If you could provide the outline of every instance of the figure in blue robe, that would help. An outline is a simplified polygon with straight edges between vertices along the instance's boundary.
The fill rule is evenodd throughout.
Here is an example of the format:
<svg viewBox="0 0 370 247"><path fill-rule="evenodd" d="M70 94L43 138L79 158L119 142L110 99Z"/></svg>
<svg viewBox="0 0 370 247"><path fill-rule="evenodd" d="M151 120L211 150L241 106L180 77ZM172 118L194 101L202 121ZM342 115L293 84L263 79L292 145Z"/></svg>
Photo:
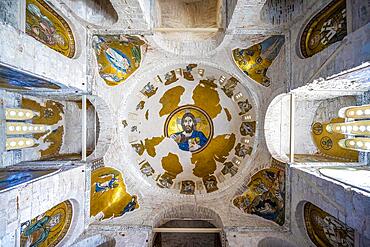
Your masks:
<svg viewBox="0 0 370 247"><path fill-rule="evenodd" d="M183 115L183 116L181 120L181 124L183 131L172 134L170 137L171 138L176 141L180 149L186 151L192 151L190 152L196 151L203 147L207 144L208 140L204 133L196 130L196 121L195 117L192 113L188 112Z"/></svg>

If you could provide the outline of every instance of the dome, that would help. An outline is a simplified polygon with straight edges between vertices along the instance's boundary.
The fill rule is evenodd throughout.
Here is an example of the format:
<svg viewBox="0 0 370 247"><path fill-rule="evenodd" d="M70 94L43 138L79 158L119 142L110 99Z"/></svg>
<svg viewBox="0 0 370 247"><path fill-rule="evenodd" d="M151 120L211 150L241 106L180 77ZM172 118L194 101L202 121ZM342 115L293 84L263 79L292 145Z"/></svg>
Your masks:
<svg viewBox="0 0 370 247"><path fill-rule="evenodd" d="M124 118L120 134L124 147L130 150L128 156L130 165L135 166L150 183L164 189L168 189L190 195L197 193L210 193L216 191L225 185L245 164L252 152L256 127L255 108L249 92L235 77L221 70L207 66L194 64L182 64L177 66L171 66L151 75L146 79L142 79L133 89L122 110Z"/></svg>

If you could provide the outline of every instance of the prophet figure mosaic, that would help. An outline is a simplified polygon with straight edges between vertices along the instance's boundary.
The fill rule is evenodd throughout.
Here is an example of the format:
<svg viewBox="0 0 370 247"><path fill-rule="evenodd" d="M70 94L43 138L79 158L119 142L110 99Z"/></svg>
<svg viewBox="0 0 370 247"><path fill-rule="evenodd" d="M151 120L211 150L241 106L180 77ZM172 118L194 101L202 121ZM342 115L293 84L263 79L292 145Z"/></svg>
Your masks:
<svg viewBox="0 0 370 247"><path fill-rule="evenodd" d="M318 53L326 48L332 44L341 40L347 35L346 4L346 0L335 0L330 3L310 20L303 30L300 40L300 54L303 58L307 58L312 56Z"/></svg>
<svg viewBox="0 0 370 247"><path fill-rule="evenodd" d="M139 36L123 35L97 35L93 37L93 46L95 50L98 66L99 73L107 85L112 86L118 85L129 77L140 67L145 43Z"/></svg>
<svg viewBox="0 0 370 247"><path fill-rule="evenodd" d="M269 68L272 63L278 55L285 41L284 36L276 35L269 38L265 40L246 49L237 48L233 50L233 57L234 61L240 70L252 79L258 83L266 87L270 87L270 78L266 75Z"/></svg>
<svg viewBox="0 0 370 247"><path fill-rule="evenodd" d="M20 246L24 247L28 246L49 247L57 246L60 241L65 237L71 225L72 215L73 210L72 205L69 201L64 201L42 214L32 219L21 224Z"/></svg>
<svg viewBox="0 0 370 247"><path fill-rule="evenodd" d="M26 0L26 33L42 43L46 45L52 49L70 58L72 58L75 54L75 40L71 29L67 22L43 0Z"/></svg>
<svg viewBox="0 0 370 247"><path fill-rule="evenodd" d="M244 212L250 214L255 214L266 219L273 221L280 225L283 225L285 220L285 173L283 168L277 165L273 165L271 168L263 169L252 176L247 185L245 192L241 195L236 196L233 200L233 205L235 206Z"/></svg>
<svg viewBox="0 0 370 247"><path fill-rule="evenodd" d="M193 106L184 106L179 108L169 115L165 124L165 135L175 141L180 149L184 151L196 152L201 150L206 147L209 141L213 135L213 126L212 121L206 112L197 107Z"/></svg>
<svg viewBox="0 0 370 247"><path fill-rule="evenodd" d="M354 229L351 228L331 215L319 208L312 204L308 202L304 206L304 219L307 232L311 240L316 246L321 247L354 247L355 245Z"/></svg>
<svg viewBox="0 0 370 247"><path fill-rule="evenodd" d="M136 195L131 196L126 190L126 186L123 179L122 173L118 170L114 168L110 167L99 167L92 171L91 178L91 192L90 215L95 217L99 220L107 219L113 217L119 217L138 208L139 206Z"/></svg>

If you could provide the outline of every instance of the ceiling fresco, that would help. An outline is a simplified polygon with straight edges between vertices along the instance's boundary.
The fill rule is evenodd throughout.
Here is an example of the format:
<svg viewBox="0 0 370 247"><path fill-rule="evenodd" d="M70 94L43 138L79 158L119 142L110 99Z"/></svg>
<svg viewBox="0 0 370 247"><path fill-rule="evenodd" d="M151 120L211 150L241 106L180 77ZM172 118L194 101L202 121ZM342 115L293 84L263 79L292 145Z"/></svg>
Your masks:
<svg viewBox="0 0 370 247"><path fill-rule="evenodd" d="M111 86L115 86L120 84L133 74L140 66L142 61L142 57L146 49L146 43L141 37L129 35L95 35L93 38L93 47L95 51L98 67L100 77L104 80L107 85Z"/></svg>
<svg viewBox="0 0 370 247"><path fill-rule="evenodd" d="M271 84L270 79L267 75L267 71L274 60L278 55L281 49L284 44L285 40L284 36L280 35L275 35L277 36L272 36L261 42L250 47L245 49L237 48L232 51L234 61L240 70L250 78L262 85L268 88Z"/></svg>
<svg viewBox="0 0 370 247"><path fill-rule="evenodd" d="M304 29L300 39L300 50L302 58L307 58L312 56L318 53L326 48L332 44L341 40L347 35L346 3L346 0L335 0L330 3L310 20Z"/></svg>
<svg viewBox="0 0 370 247"><path fill-rule="evenodd" d="M238 80L218 69L195 64L190 64L177 67L172 67L154 75L150 81L143 81L131 95L136 95L136 99L131 97L123 113L121 138L127 146L131 146L134 152L131 158L143 175L151 183L163 188L174 190L184 194L191 195L197 193L211 193L222 187L224 182L234 176L245 164L253 150L256 127L256 115L250 95Z"/></svg>
<svg viewBox="0 0 370 247"><path fill-rule="evenodd" d="M262 169L253 175L245 186L241 189L241 193L238 193L233 199L233 205L245 213L257 215L264 218L275 222L280 225L283 225L285 221L285 164L273 159L272 160L269 168Z"/></svg>
<svg viewBox="0 0 370 247"><path fill-rule="evenodd" d="M68 201L64 201L42 214L32 219L21 224L20 239L20 246L23 247L29 246L50 247L57 246L60 242L66 235L71 225L72 218L73 212L72 204Z"/></svg>
<svg viewBox="0 0 370 247"><path fill-rule="evenodd" d="M91 174L90 213L91 217L93 217L98 220L108 219L110 218L123 216L125 214L139 208L138 200L136 195L130 195L127 191L123 176L121 172L115 168L111 167L101 166L92 170Z"/></svg>
<svg viewBox="0 0 370 247"><path fill-rule="evenodd" d="M344 246L351 247L355 246L354 229L351 228L331 215L319 208L312 204L307 202L304 207L304 220L307 232L309 237L314 244L319 247L329 247Z"/></svg>
<svg viewBox="0 0 370 247"><path fill-rule="evenodd" d="M46 45L52 49L68 57L72 58L75 54L75 40L71 29L67 22L57 13L43 0L26 0L26 21L25 25L26 29L26 33L42 43Z"/></svg>

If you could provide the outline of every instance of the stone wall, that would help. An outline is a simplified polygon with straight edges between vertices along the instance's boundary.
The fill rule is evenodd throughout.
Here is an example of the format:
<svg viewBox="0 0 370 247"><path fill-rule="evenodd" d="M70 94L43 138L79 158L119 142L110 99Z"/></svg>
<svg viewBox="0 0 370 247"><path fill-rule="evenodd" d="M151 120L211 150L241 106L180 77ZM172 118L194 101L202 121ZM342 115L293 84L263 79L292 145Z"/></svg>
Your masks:
<svg viewBox="0 0 370 247"><path fill-rule="evenodd" d="M84 217L84 192L85 188L81 182L85 180L84 166L70 167L66 166L56 174L49 176L45 176L27 183L22 184L9 190L0 192L0 220L2 223L0 229L0 246L16 246L19 241L20 226L24 222L31 219L48 210L54 206L66 200L71 200L73 207L73 217L71 227L62 243L67 246L73 242L83 231L85 227L83 219ZM51 168L56 168L55 165Z"/></svg>
<svg viewBox="0 0 370 247"><path fill-rule="evenodd" d="M291 183L295 185L291 187L291 216L292 222L291 229L297 241L307 246L312 245L306 233L303 218L303 206L306 201L310 202L325 211L332 215L349 226L354 228L358 246L369 246L370 242L370 224L369 220L370 213L369 209L370 207L369 194L350 187L326 178L319 174L316 166L311 163L291 168ZM331 163L330 166L341 165L349 166L352 164ZM322 162L319 166L326 166Z"/></svg>
<svg viewBox="0 0 370 247"><path fill-rule="evenodd" d="M54 1L50 1L53 7L61 16L65 18L71 27L76 40L76 54L74 58L68 58L46 46L24 32L25 12L25 6L18 8L12 7L9 11L12 15L7 14L6 23L0 21L0 62L23 70L32 73L45 77L45 78L59 82L67 86L82 90L86 90L86 54L85 43L86 31L84 27L80 25L78 21L65 11L65 9ZM23 3L23 1L13 1L17 3Z"/></svg>
<svg viewBox="0 0 370 247"><path fill-rule="evenodd" d="M370 57L370 50L369 46L370 40L370 24L364 24L369 22L370 15L370 11L362 11L365 13L361 17L357 15L360 6L353 3L347 7L347 19L348 35L341 41L333 44L324 50L311 57L303 59L298 56L298 46L301 33L306 24L309 20L313 16L330 2L329 0L322 0L317 2L312 8L305 11L305 16L296 20L290 29L290 68L291 82L290 89L294 89L311 82L320 77L326 77L360 65L364 62L368 61ZM353 30L351 31L351 26Z"/></svg>

